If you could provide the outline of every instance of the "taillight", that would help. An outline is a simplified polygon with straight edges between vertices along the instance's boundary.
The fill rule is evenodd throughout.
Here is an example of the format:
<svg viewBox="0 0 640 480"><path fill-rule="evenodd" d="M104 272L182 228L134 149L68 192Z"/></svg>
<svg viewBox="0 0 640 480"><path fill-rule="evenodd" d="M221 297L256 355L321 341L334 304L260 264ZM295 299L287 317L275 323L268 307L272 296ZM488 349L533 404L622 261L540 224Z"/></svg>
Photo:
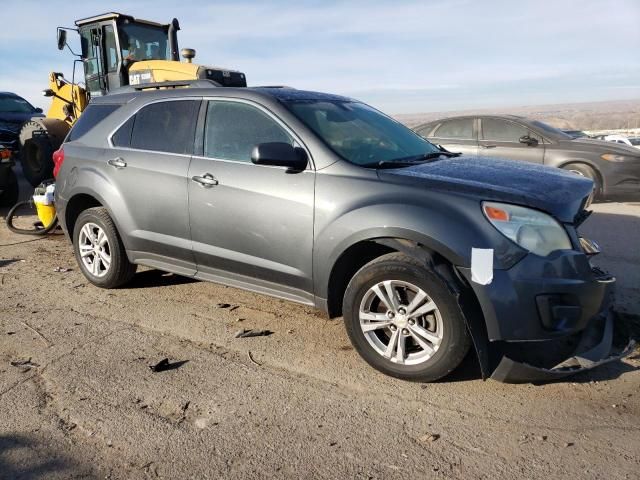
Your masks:
<svg viewBox="0 0 640 480"><path fill-rule="evenodd" d="M64 151L62 147L61 148L55 151L52 156L53 162L54 163L53 174L54 178L57 178L59 171L62 166L64 159Z"/></svg>

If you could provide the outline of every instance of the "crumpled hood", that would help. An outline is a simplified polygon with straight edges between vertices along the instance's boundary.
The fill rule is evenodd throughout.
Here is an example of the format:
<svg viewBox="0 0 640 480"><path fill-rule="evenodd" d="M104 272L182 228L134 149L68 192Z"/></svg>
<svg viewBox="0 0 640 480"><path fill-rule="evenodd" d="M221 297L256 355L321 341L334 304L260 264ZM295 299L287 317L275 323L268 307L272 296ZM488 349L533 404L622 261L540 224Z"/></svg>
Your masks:
<svg viewBox="0 0 640 480"><path fill-rule="evenodd" d="M584 200L590 193L593 187L592 181L572 173L555 168L529 163L474 156L460 156L398 169L378 170L379 177L385 181L409 183L426 188L444 190L477 196L479 200L490 200L507 202L535 208L548 212L564 223L572 223L581 209Z"/></svg>

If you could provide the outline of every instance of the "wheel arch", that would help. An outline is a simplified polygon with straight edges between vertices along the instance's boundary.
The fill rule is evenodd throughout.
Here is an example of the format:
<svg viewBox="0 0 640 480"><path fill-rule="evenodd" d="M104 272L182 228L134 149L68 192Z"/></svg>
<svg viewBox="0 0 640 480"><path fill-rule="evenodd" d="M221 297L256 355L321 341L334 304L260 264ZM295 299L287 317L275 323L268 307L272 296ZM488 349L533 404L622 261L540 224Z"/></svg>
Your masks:
<svg viewBox="0 0 640 480"><path fill-rule="evenodd" d="M103 203L94 196L87 193L78 193L69 199L66 205L64 216L64 222L65 228L69 235L72 236L77 219L82 212L90 208L99 207L104 207Z"/></svg>
<svg viewBox="0 0 640 480"><path fill-rule="evenodd" d="M592 169L596 175L601 190L604 190L605 186L604 180L604 176L596 164L585 159L580 159L565 159L562 163L558 164L558 168L567 169L568 166L577 164L586 166Z"/></svg>

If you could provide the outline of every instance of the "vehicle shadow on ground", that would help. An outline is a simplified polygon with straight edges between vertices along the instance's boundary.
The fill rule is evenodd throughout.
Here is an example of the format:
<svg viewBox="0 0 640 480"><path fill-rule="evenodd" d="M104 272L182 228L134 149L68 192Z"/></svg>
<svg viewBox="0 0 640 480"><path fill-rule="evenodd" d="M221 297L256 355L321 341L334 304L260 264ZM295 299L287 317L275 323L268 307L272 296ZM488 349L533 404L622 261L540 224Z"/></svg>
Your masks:
<svg viewBox="0 0 640 480"><path fill-rule="evenodd" d="M136 289L162 287L185 284L197 282L198 280L192 278L156 270L144 270L146 271L137 272L131 281L126 286L127 289Z"/></svg>
<svg viewBox="0 0 640 480"><path fill-rule="evenodd" d="M16 434L14 435L0 435L0 478L13 479L45 479L57 474L67 478L75 477L80 471L84 470L81 478L98 478L76 461L61 453L52 451L25 435Z"/></svg>

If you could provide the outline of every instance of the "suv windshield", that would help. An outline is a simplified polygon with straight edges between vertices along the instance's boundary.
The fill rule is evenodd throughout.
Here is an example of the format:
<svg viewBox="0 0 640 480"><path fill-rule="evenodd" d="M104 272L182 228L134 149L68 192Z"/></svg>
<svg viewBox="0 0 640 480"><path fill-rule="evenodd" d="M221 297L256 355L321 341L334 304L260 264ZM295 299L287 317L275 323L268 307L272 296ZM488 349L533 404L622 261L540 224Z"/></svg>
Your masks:
<svg viewBox="0 0 640 480"><path fill-rule="evenodd" d="M167 29L159 26L131 23L125 23L120 28L120 42L122 50L122 58L130 60L169 60L168 33Z"/></svg>
<svg viewBox="0 0 640 480"><path fill-rule="evenodd" d="M284 101L288 109L318 135L330 148L344 159L356 165L369 166L373 164L405 161L440 152L438 148L395 120L364 104L356 102L333 100L296 99Z"/></svg>
<svg viewBox="0 0 640 480"><path fill-rule="evenodd" d="M33 113L35 109L30 103L23 99L19 97L9 96L0 96L0 113Z"/></svg>

